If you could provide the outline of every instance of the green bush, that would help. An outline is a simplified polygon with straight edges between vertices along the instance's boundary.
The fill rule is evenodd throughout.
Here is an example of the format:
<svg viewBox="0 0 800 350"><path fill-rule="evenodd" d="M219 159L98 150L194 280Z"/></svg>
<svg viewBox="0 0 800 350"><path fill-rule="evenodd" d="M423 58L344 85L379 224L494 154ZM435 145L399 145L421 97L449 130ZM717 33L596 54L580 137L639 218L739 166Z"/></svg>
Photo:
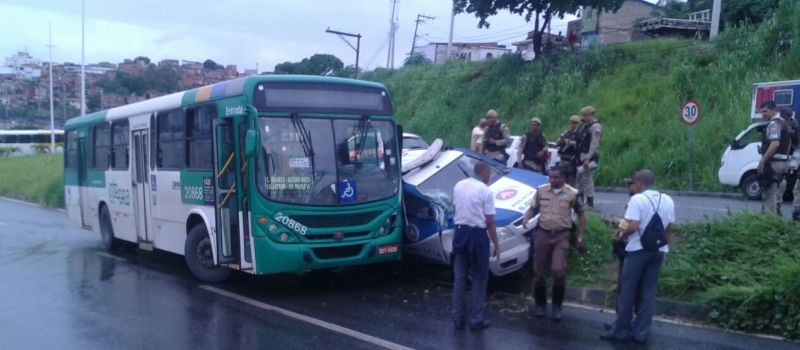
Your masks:
<svg viewBox="0 0 800 350"><path fill-rule="evenodd" d="M676 229L679 243L671 246L672 251L665 262L660 281L660 296L705 305L710 312L709 320L726 328L751 332L778 334L789 338L800 339L800 292L800 235L800 229L794 224L786 222L779 217L750 214L741 214L726 217L701 224L680 225Z"/></svg>
<svg viewBox="0 0 800 350"><path fill-rule="evenodd" d="M59 154L46 154L24 157L0 158L0 195L37 203L51 207L64 207L63 172L63 157Z"/></svg>
<svg viewBox="0 0 800 350"><path fill-rule="evenodd" d="M50 144L42 143L36 143L38 144L33 144L32 147L34 150L36 154L45 154L50 152L50 148L51 146Z"/></svg>
<svg viewBox="0 0 800 350"><path fill-rule="evenodd" d="M800 5L793 1L784 0L777 17L758 26L744 25L726 30L714 43L689 40L659 40L572 51L553 59L525 63L516 55L507 55L498 59L476 63L452 62L442 65L420 66L364 73L363 78L384 83L392 94L398 119L408 131L420 134L430 140L441 136L449 146L467 146L472 126L490 109L498 109L500 120L509 124L513 134L524 134L532 116L540 116L547 139L552 141L568 126L567 119L585 105L594 105L604 129L600 152L602 163L596 178L597 185L619 186L619 180L640 168L647 167L655 171L663 188L688 189L688 153L686 145L687 129L679 120L679 107L686 98L700 101L702 112L701 120L694 128L693 176L695 189L710 191L723 190L716 177L720 156L732 138L750 123L750 104L753 82L800 79Z"/></svg>
<svg viewBox="0 0 800 350"><path fill-rule="evenodd" d="M0 157L6 157L11 155L15 153L19 153L20 151L19 147L15 147L11 146L13 147L0 147Z"/></svg>

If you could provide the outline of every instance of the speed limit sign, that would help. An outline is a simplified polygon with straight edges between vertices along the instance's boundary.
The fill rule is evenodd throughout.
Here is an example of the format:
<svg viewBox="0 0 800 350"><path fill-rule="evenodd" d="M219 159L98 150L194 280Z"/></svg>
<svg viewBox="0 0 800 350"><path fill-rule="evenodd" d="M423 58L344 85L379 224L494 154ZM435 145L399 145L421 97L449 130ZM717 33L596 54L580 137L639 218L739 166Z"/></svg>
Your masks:
<svg viewBox="0 0 800 350"><path fill-rule="evenodd" d="M683 105L680 112L681 116L681 121L685 124L689 126L696 124L700 118L700 107L698 102L694 100L688 99Z"/></svg>

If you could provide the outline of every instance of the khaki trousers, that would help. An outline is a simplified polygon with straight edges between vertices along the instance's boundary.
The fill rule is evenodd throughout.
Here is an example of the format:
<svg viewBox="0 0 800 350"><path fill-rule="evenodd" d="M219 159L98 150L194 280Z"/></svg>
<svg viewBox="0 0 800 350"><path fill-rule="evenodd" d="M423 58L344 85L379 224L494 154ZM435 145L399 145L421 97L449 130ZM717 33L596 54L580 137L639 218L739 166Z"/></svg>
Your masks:
<svg viewBox="0 0 800 350"><path fill-rule="evenodd" d="M772 177L764 181L764 186L763 197L764 201L763 208L764 212L779 215L778 210L778 205L779 201L782 201L782 195L778 196L778 188L780 183L783 179L788 169L788 161L770 161L768 165L769 166Z"/></svg>
<svg viewBox="0 0 800 350"><path fill-rule="evenodd" d="M534 285L541 287L546 285L545 279L548 267L552 274L554 285L561 287L565 286L569 249L570 245L569 241L570 231L566 230L556 233L552 233L539 229L535 232L534 239L534 257L533 261L534 279Z"/></svg>
<svg viewBox="0 0 800 350"><path fill-rule="evenodd" d="M588 197L594 197L594 188L593 175L597 168L591 168L588 170L583 170L577 174L577 180L578 188L579 192ZM582 162L577 165L579 167L583 167Z"/></svg>

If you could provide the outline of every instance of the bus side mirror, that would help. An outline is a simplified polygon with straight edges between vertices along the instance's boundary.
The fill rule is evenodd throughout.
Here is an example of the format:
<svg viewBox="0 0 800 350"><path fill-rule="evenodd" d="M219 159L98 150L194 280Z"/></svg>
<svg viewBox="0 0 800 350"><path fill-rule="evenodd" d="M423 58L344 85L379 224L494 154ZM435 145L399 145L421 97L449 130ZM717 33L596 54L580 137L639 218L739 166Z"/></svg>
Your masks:
<svg viewBox="0 0 800 350"><path fill-rule="evenodd" d="M255 156L257 148L258 142L258 133L254 130L248 130L246 134L245 147L245 153L248 158Z"/></svg>
<svg viewBox="0 0 800 350"><path fill-rule="evenodd" d="M731 149L736 150L741 148L738 141L739 140L733 139L730 145Z"/></svg>
<svg viewBox="0 0 800 350"><path fill-rule="evenodd" d="M399 144L401 151L403 148L403 129L402 125L398 124L396 126L396 134L399 139Z"/></svg>

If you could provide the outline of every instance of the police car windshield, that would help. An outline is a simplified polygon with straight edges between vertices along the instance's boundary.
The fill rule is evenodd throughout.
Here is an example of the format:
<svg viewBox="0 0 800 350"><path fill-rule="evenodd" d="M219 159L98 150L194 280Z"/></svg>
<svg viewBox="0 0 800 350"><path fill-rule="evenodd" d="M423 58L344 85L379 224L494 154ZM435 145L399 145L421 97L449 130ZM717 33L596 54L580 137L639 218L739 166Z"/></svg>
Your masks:
<svg viewBox="0 0 800 350"><path fill-rule="evenodd" d="M445 166L429 178L416 187L419 191L429 197L434 201L442 205L446 208L450 208L452 204L453 190L456 183L464 179L472 177L474 167L480 160L463 153L463 155ZM490 185L503 177L507 169L501 165L495 164L490 164L491 174L489 184Z"/></svg>

